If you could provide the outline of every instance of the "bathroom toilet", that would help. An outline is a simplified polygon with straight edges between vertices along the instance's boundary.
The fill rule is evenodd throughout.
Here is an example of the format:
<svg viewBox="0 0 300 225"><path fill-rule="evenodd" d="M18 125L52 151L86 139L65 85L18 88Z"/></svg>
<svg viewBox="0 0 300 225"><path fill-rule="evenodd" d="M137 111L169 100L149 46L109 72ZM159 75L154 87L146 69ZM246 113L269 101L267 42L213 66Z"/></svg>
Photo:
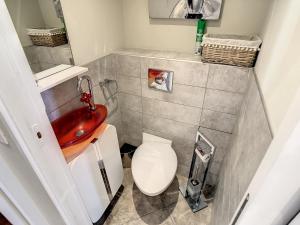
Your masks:
<svg viewBox="0 0 300 225"><path fill-rule="evenodd" d="M166 190L172 182L176 174L177 166L177 157L173 148L171 147L172 141L168 140L155 136L143 132L143 143L138 147L133 156L132 161L132 173L134 181L140 191L146 195L151 196L155 196L160 194Z"/></svg>

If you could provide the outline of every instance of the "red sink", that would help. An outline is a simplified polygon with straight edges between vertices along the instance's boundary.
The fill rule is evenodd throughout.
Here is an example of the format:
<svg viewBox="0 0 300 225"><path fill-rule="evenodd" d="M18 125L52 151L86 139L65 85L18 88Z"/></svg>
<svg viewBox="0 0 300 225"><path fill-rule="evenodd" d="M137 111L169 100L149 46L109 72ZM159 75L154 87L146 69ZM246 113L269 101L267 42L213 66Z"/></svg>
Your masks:
<svg viewBox="0 0 300 225"><path fill-rule="evenodd" d="M96 111L91 111L88 106L76 109L64 115L51 123L52 126L61 148L65 148L75 144L77 144L87 139L92 135L94 130L100 126L107 117L107 108L103 105L96 105Z"/></svg>

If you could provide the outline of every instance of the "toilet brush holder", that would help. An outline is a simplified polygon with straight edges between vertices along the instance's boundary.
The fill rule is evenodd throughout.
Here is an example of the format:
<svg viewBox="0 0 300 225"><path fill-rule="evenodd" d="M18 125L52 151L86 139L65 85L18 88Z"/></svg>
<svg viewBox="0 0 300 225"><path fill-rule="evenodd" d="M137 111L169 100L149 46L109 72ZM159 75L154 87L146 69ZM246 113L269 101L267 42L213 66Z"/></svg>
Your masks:
<svg viewBox="0 0 300 225"><path fill-rule="evenodd" d="M186 190L191 199L197 201L199 198L201 194L201 182L198 181L199 180L189 179L187 186L187 189ZM197 182L195 183L196 180Z"/></svg>
<svg viewBox="0 0 300 225"><path fill-rule="evenodd" d="M187 183L183 186L179 187L180 191L184 197L189 206L194 213L198 211L207 207L206 200L202 193L206 183L207 176L214 153L215 149L214 145L212 145L210 141L198 131L194 150L188 179Z"/></svg>

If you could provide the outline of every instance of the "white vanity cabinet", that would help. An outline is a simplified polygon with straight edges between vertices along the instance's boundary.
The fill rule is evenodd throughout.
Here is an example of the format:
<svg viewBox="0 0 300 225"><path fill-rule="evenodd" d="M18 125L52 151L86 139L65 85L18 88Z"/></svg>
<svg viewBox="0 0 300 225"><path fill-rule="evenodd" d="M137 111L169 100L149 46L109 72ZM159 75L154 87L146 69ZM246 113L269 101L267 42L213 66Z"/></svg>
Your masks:
<svg viewBox="0 0 300 225"><path fill-rule="evenodd" d="M113 197L115 195L119 188L122 184L123 178L123 169L120 152L119 146L116 129L113 125L109 125L106 129L104 133L99 137L98 142L99 151L103 161L108 178L112 193Z"/></svg>
<svg viewBox="0 0 300 225"><path fill-rule="evenodd" d="M80 195L90 217L92 222L94 223L98 221L111 201L113 196L116 194L122 183L123 177L123 171L116 129L113 125L108 125L102 134L89 145L86 150L68 164Z"/></svg>

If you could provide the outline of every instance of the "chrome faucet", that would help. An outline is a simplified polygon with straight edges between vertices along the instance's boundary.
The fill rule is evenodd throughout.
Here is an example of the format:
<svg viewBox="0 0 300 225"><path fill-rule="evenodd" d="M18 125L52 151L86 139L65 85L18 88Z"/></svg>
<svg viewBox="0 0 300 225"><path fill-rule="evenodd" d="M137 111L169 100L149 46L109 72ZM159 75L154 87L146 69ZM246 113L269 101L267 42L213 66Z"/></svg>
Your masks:
<svg viewBox="0 0 300 225"><path fill-rule="evenodd" d="M83 76L78 79L78 81L77 88L81 95L81 101L89 104L89 109L94 111L96 108L94 101L94 98L92 86L92 82L90 77L86 75ZM84 92L82 88L82 83L85 79L86 80L88 84L89 93Z"/></svg>

